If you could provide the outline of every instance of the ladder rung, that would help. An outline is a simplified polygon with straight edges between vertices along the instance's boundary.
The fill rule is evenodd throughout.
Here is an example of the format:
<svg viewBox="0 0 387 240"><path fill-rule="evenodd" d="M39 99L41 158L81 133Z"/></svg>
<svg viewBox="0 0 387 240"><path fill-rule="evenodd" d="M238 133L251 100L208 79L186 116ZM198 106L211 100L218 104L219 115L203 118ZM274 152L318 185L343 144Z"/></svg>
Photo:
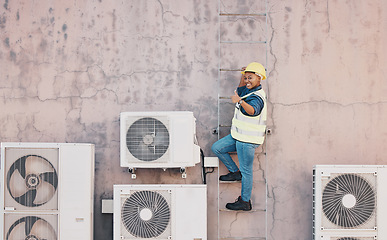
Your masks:
<svg viewBox="0 0 387 240"><path fill-rule="evenodd" d="M225 240L263 240L267 238L264 237L222 237L218 239Z"/></svg>
<svg viewBox="0 0 387 240"><path fill-rule="evenodd" d="M245 13L241 14L243 13L220 13L219 16L266 16L266 13L250 13L252 14Z"/></svg>
<svg viewBox="0 0 387 240"><path fill-rule="evenodd" d="M229 95L228 97L223 96L219 96L219 99L231 99Z"/></svg>
<svg viewBox="0 0 387 240"><path fill-rule="evenodd" d="M228 44L236 43L251 44L259 44L257 43L263 44L267 42L265 41L220 41L220 43L230 43Z"/></svg>
<svg viewBox="0 0 387 240"><path fill-rule="evenodd" d="M249 211L242 211L244 210L239 211L226 209L221 208L223 209L219 209L219 211L224 212L243 212L247 213L258 212L264 212L267 210L265 209L253 209Z"/></svg>
<svg viewBox="0 0 387 240"><path fill-rule="evenodd" d="M240 69L219 69L219 71L241 71L242 73L242 70ZM266 67L265 70L266 71L268 71Z"/></svg>
<svg viewBox="0 0 387 240"><path fill-rule="evenodd" d="M228 184L237 183L241 183L241 181L219 181L220 184ZM267 183L263 180L257 180L259 181L254 181L254 183ZM235 153L231 153L229 154L233 154Z"/></svg>
<svg viewBox="0 0 387 240"><path fill-rule="evenodd" d="M220 69L220 71L243 71L240 69Z"/></svg>
<svg viewBox="0 0 387 240"><path fill-rule="evenodd" d="M241 180L237 181L219 181L220 184L228 184L237 183L241 183Z"/></svg>

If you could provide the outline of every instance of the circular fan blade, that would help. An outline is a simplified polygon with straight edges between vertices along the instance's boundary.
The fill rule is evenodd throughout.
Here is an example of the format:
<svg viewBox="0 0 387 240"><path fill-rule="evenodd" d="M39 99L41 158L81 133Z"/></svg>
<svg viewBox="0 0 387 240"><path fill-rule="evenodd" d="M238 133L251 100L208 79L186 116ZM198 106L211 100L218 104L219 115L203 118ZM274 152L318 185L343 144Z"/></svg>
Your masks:
<svg viewBox="0 0 387 240"><path fill-rule="evenodd" d="M25 235L27 236L31 235L31 230L36 222L37 222L40 218L33 216L29 216L24 218L25 220Z"/></svg>
<svg viewBox="0 0 387 240"><path fill-rule="evenodd" d="M166 229L169 223L170 219L170 210L167 202L164 197L160 194L156 192L148 191L143 191L139 192L135 192L127 199L125 201L122 208L122 221L126 229L133 235L137 237L146 238L152 238L157 237L163 233ZM141 214L145 209L146 217Z"/></svg>
<svg viewBox="0 0 387 240"><path fill-rule="evenodd" d="M126 142L128 147L133 148L134 148L140 144L142 143L143 139L143 137L134 136L132 137L128 137Z"/></svg>
<svg viewBox="0 0 387 240"><path fill-rule="evenodd" d="M343 174L334 178L325 186L322 199L323 211L326 217L333 223L345 228L352 228L365 223L372 215L374 211L376 203L376 196L374 191L370 184L364 179L358 175L354 174Z"/></svg>
<svg viewBox="0 0 387 240"><path fill-rule="evenodd" d="M143 144L143 140L145 136L152 135L152 130L149 130L147 124L147 120L148 119L145 118L138 120L131 125L127 133L127 135L126 139L128 148L133 149L135 149L138 145Z"/></svg>
<svg viewBox="0 0 387 240"><path fill-rule="evenodd" d="M26 232L26 228L25 219L23 218L18 220L13 224L11 225L8 231L6 236L6 240L12 240L25 239L26 235L25 232Z"/></svg>
<svg viewBox="0 0 387 240"><path fill-rule="evenodd" d="M55 172L47 172L43 173L39 175L43 181L48 183L51 184L56 190L58 183L58 178Z"/></svg>
<svg viewBox="0 0 387 240"><path fill-rule="evenodd" d="M25 180L19 171L14 171L13 174L10 175L10 179L7 182L9 192L12 198L13 197L19 197L25 194L28 190Z"/></svg>
<svg viewBox="0 0 387 240"><path fill-rule="evenodd" d="M141 143L136 147L138 148L133 148L132 152L131 153L135 156L142 156L142 158L146 158L146 156L147 156L151 154L152 154L152 153L149 148L145 144Z"/></svg>
<svg viewBox="0 0 387 240"><path fill-rule="evenodd" d="M55 193L55 188L49 183L43 181L39 186L36 191L36 196L33 203L36 205L41 205L49 201Z"/></svg>
<svg viewBox="0 0 387 240"><path fill-rule="evenodd" d="M42 219L38 219L32 226L32 228L30 232L31 235L38 237L38 239L42 239L53 240L57 239L56 236L55 230L53 228L48 222Z"/></svg>
<svg viewBox="0 0 387 240"><path fill-rule="evenodd" d="M146 135L151 134L154 132L153 130L149 128L150 126L148 118L143 118L134 122L129 128L127 134L128 134L127 137L137 137L141 138Z"/></svg>
<svg viewBox="0 0 387 240"><path fill-rule="evenodd" d="M19 172L19 173L24 179L26 176L25 164L27 156L24 156L15 161L11 166L9 170L7 176L8 181L10 177L14 172Z"/></svg>
<svg viewBox="0 0 387 240"><path fill-rule="evenodd" d="M36 174L46 172L51 172L55 170L54 168L49 161L42 157L34 155L31 155L26 158L25 165L26 173L27 175L32 173Z"/></svg>
<svg viewBox="0 0 387 240"><path fill-rule="evenodd" d="M19 197L15 197L14 199L19 203L25 206L32 207L40 206L35 204L34 203L35 199L37 194L36 189L32 189L26 192L26 193Z"/></svg>
<svg viewBox="0 0 387 240"><path fill-rule="evenodd" d="M40 156L34 155L28 155L20 158L13 163L7 174L7 184L8 190L12 198L19 203L25 206L32 207L36 207L44 204L51 199L54 195L58 185L58 177L54 167L48 160ZM37 194L36 189L43 189L38 192L38 199L36 199ZM44 198L46 201L42 202ZM43 187L39 186L43 185Z"/></svg>
<svg viewBox="0 0 387 240"><path fill-rule="evenodd" d="M12 240L31 239L54 240L58 239L57 238L55 231L49 223L43 219L35 216L27 216L17 220L9 229L6 236L6 240Z"/></svg>
<svg viewBox="0 0 387 240"><path fill-rule="evenodd" d="M157 133L156 134L154 140L154 145L159 146L167 146L168 148L169 142L169 133L167 131L159 130L155 132Z"/></svg>

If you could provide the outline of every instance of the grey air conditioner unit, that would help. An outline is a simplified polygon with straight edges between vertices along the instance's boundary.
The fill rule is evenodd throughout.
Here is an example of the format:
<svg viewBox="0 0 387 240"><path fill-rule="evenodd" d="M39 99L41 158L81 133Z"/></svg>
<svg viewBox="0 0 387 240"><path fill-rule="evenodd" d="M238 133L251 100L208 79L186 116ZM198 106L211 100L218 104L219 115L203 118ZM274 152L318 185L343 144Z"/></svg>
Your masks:
<svg viewBox="0 0 387 240"><path fill-rule="evenodd" d="M0 239L7 240L44 240L64 240L68 239L81 240L93 240L93 216L94 172L94 144L53 143L1 143L0 216Z"/></svg>
<svg viewBox="0 0 387 240"><path fill-rule="evenodd" d="M315 165L313 171L313 240L360 240L387 239L387 218L384 213L387 209L387 189L382 186L387 180L387 167L383 165Z"/></svg>
<svg viewBox="0 0 387 240"><path fill-rule="evenodd" d="M121 167L128 167L130 170L138 168L179 168L184 169L187 167L191 167L200 162L200 147L195 143L196 125L196 120L192 112L186 111L168 111L166 112L122 112L120 115L120 163Z"/></svg>
<svg viewBox="0 0 387 240"><path fill-rule="evenodd" d="M172 239L185 240L192 240L194 239L207 240L207 200L206 185L196 184L173 185L114 185L114 240L140 240L147 239L168 240Z"/></svg>

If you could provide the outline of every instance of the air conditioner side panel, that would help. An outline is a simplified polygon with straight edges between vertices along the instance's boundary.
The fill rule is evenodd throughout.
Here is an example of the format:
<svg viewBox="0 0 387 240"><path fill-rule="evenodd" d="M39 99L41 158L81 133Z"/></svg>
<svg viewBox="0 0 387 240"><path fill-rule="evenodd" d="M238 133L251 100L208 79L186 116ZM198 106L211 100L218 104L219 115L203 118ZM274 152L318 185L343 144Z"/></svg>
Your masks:
<svg viewBox="0 0 387 240"><path fill-rule="evenodd" d="M385 214L387 211L387 187L386 189L385 184L387 181L387 166L378 169L377 184L377 193L378 191L377 200L377 213L378 239L387 239L387 215Z"/></svg>
<svg viewBox="0 0 387 240"><path fill-rule="evenodd" d="M171 118L171 124L170 128L171 138L171 144L170 148L171 154L171 165L194 166L192 159L193 155L194 130L193 132L194 126L194 119L193 114L188 113L180 116L178 115Z"/></svg>
<svg viewBox="0 0 387 240"><path fill-rule="evenodd" d="M321 189L321 170L322 169L314 167L313 186L313 240L319 240L321 235L321 208L322 210L321 201L322 196Z"/></svg>
<svg viewBox="0 0 387 240"><path fill-rule="evenodd" d="M194 239L198 239L207 240L207 190L206 185L197 185L192 185L188 188L181 187L177 189L176 194L176 200L175 204L176 208L175 215L176 213L176 221L174 226L176 234L176 239L189 240Z"/></svg>
<svg viewBox="0 0 387 240"><path fill-rule="evenodd" d="M61 174L59 182L60 182L60 188L59 205L60 207L59 232L60 239L93 240L93 207L94 185L94 144L67 144L60 147L60 169Z"/></svg>
<svg viewBox="0 0 387 240"><path fill-rule="evenodd" d="M5 184L4 171L5 163L4 165L5 155L5 148L4 143L1 143L0 163L1 164L0 167L0 191L0 237L4 236L4 212L4 198Z"/></svg>
<svg viewBox="0 0 387 240"><path fill-rule="evenodd" d="M120 229L121 223L120 216L121 208L120 197L122 186L120 185L114 185L113 188L113 240L120 240Z"/></svg>

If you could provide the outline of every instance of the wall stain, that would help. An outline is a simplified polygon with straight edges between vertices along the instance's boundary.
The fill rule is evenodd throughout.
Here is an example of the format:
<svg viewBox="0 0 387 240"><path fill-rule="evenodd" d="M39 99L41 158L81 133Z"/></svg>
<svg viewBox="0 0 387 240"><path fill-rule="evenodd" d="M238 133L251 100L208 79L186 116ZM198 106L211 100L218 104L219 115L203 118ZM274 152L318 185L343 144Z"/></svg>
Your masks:
<svg viewBox="0 0 387 240"><path fill-rule="evenodd" d="M1 18L0 16L0 28L5 28L6 20L6 18L4 14Z"/></svg>
<svg viewBox="0 0 387 240"><path fill-rule="evenodd" d="M10 51L10 60L14 62L16 62L16 53L14 51Z"/></svg>
<svg viewBox="0 0 387 240"><path fill-rule="evenodd" d="M39 46L41 51L45 51L47 47L47 45L48 45L46 40L44 39L43 38Z"/></svg>
<svg viewBox="0 0 387 240"><path fill-rule="evenodd" d="M4 41L4 42L7 48L8 47L9 48L10 47L9 38L7 37Z"/></svg>
<svg viewBox="0 0 387 240"><path fill-rule="evenodd" d="M67 25L65 24L63 24L62 29L63 32L66 32L67 29ZM64 35L64 39L67 40L68 36L68 34L66 33Z"/></svg>

